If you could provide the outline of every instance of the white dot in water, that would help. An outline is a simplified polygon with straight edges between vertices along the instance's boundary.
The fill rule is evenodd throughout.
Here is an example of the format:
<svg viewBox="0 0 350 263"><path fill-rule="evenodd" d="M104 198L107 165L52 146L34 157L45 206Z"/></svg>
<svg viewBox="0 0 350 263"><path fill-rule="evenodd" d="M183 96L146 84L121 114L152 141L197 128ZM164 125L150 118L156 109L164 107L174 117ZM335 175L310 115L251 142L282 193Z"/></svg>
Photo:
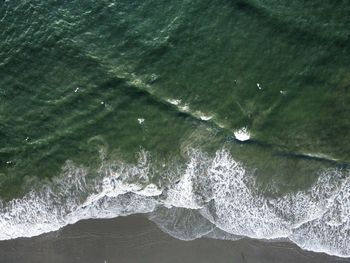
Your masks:
<svg viewBox="0 0 350 263"><path fill-rule="evenodd" d="M77 87L74 92L77 93L79 91L79 87Z"/></svg>
<svg viewBox="0 0 350 263"><path fill-rule="evenodd" d="M101 105L104 105L104 101L101 101Z"/></svg>
<svg viewBox="0 0 350 263"><path fill-rule="evenodd" d="M248 127L241 127L243 128L234 131L234 135L237 140L242 141L246 141L250 139L251 135L247 128Z"/></svg>
<svg viewBox="0 0 350 263"><path fill-rule="evenodd" d="M137 119L139 123L139 124L143 124L145 120L144 118L139 118Z"/></svg>
<svg viewBox="0 0 350 263"><path fill-rule="evenodd" d="M260 91L262 88L258 82L257 85L257 86Z"/></svg>

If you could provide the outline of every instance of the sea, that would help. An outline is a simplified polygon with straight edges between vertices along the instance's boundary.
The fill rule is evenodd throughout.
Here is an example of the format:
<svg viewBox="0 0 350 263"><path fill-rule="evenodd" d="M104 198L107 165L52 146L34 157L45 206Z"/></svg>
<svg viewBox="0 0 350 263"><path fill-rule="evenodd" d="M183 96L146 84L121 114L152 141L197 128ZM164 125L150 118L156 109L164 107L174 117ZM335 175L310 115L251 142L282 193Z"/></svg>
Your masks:
<svg viewBox="0 0 350 263"><path fill-rule="evenodd" d="M34 236L53 231L83 219L116 217L142 213L173 237L183 240L193 240L201 237L237 240L245 237L267 240L289 240L304 249L344 257L350 257L350 4L347 0L100 0L70 1L66 0L0 0L0 240Z"/></svg>

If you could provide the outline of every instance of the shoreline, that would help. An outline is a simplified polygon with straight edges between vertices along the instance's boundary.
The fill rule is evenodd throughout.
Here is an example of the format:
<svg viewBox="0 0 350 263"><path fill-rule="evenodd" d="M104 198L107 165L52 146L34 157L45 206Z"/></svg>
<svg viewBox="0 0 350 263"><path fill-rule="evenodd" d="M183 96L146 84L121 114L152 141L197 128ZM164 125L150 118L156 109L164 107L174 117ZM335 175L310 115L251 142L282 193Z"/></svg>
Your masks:
<svg viewBox="0 0 350 263"><path fill-rule="evenodd" d="M57 231L48 233L35 237L0 241L0 262L13 263L29 262L37 263L44 262L57 263L82 262L86 263L133 262L171 263L180 262L208 262L222 263L233 262L237 263L250 262L268 263L279 262L294 263L313 262L317 263L340 262L350 262L350 258L343 258L332 256L322 253L311 252L303 250L294 244L289 242L266 241L254 240L245 238L237 241L202 238L191 241L184 241L173 238L159 229L155 223L147 219L145 215L138 214L129 216L110 219L91 219L80 221L72 225L67 226Z"/></svg>

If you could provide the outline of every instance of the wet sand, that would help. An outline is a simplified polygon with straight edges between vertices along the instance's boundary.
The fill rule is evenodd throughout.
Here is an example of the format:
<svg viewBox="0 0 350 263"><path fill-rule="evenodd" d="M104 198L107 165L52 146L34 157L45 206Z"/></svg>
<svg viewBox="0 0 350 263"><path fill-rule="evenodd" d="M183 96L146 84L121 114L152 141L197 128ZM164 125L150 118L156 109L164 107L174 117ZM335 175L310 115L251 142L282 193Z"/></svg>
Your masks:
<svg viewBox="0 0 350 263"><path fill-rule="evenodd" d="M192 241L183 241L175 239L163 232L152 222L141 214L113 219L101 220L86 220L66 227L58 231L31 238L24 238L6 241L0 241L0 263L7 263L39 263L43 262L52 263L79 263L108 263L112 262L129 263L189 263L199 262L230 263L241 263L245 262L254 263L279 263L283 262L294 263L313 262L317 263L330 262L350 262L350 259L332 257L322 253L315 253L304 251L292 244L285 242L265 242L247 239L236 241L227 241L202 238Z"/></svg>

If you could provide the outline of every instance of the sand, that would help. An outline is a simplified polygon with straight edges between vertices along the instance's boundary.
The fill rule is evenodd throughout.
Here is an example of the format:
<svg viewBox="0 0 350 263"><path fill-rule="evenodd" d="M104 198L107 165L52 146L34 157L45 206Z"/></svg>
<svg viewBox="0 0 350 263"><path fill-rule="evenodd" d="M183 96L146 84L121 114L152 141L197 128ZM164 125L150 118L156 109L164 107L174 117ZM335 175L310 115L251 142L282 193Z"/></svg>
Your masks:
<svg viewBox="0 0 350 263"><path fill-rule="evenodd" d="M203 238L192 241L183 241L175 239L163 232L152 222L142 215L133 215L126 217L121 217L114 219L107 219L85 220L66 227L58 231L31 238L23 238L5 241L0 241L0 263L7 263L35 263L47 262L54 263L58 262L71 263L109 263L114 262L127 263L185 263L189 262L238 263L244 262L255 263L268 263L279 262L294 263L313 262L317 263L328 262L350 262L350 259L345 259L334 257L321 253L307 252L288 242L265 242L256 240L246 239L235 241L209 239Z"/></svg>

